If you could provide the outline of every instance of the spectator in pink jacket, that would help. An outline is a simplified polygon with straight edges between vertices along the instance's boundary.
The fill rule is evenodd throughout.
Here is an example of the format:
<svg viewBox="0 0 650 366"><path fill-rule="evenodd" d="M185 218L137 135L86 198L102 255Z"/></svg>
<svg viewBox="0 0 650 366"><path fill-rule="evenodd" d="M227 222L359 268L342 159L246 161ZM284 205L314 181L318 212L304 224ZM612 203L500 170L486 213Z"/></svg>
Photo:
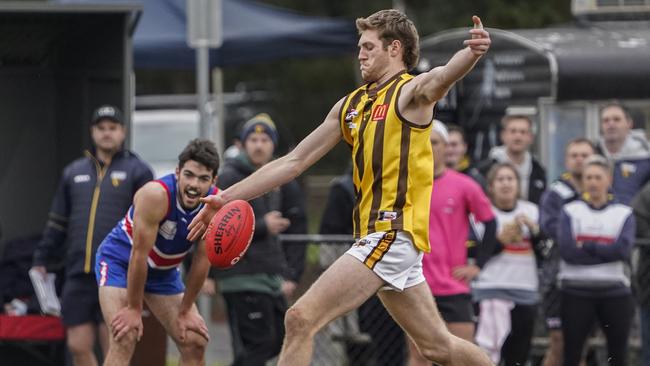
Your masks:
<svg viewBox="0 0 650 366"><path fill-rule="evenodd" d="M480 249L494 247L494 237L496 225L490 203L480 186L471 177L447 168L444 162L445 151L448 139L448 134L443 122L434 121L431 136L431 140L434 159L434 184L431 198L429 232L431 251L423 257L423 269L424 275L435 299L439 310L451 333L472 342L474 334L474 315L469 284L479 271L492 249L482 254ZM468 261L466 244L468 237L471 214L477 220L485 223L486 228L485 243L480 244L476 261ZM419 363L414 358L417 353L411 351L411 365ZM421 356L418 361L428 365Z"/></svg>

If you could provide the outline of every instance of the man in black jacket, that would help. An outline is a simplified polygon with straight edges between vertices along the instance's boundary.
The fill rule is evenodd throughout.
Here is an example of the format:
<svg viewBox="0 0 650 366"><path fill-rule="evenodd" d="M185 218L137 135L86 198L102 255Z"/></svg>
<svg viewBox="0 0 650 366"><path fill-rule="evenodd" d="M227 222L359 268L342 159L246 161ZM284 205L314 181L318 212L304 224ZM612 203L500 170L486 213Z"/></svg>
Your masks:
<svg viewBox="0 0 650 366"><path fill-rule="evenodd" d="M286 298L291 298L304 268L305 247L304 243L281 244L276 236L281 233L304 234L308 230L302 191L296 181L292 181L277 189L250 201L255 214L255 233L247 253L237 265L230 269L216 272L220 290L226 301L235 359L232 365L261 365L279 353L284 335L284 314L287 309ZM226 161L223 169L219 174L218 187L223 190L242 180L272 160L278 137L275 124L267 114L258 114L243 126L241 136L242 150L239 156Z"/></svg>
<svg viewBox="0 0 650 366"><path fill-rule="evenodd" d="M486 176L491 167L495 163L500 163L509 162L515 166L519 174L521 181L521 188L520 197L525 200L538 204L542 194L546 188L546 173L544 168L530 152L530 147L534 141L533 128L533 122L528 116L522 115L507 115L502 118L500 138L504 146L498 146L491 149L488 158L478 163L476 167L484 177Z"/></svg>
<svg viewBox="0 0 650 366"><path fill-rule="evenodd" d="M153 174L149 166L134 154L122 147L127 132L120 111L115 106L105 105L94 111L90 130L93 143L93 151L86 151L84 156L67 165L64 169L50 212L42 240L36 248L33 258L33 268L45 275L47 266L65 259L65 269L66 277L61 300L63 321L66 327L67 343L73 358L74 365L97 365L93 350L97 331L104 354L108 347L108 333L102 318L94 272L94 260L97 247L130 206L135 192L147 182L153 179Z"/></svg>

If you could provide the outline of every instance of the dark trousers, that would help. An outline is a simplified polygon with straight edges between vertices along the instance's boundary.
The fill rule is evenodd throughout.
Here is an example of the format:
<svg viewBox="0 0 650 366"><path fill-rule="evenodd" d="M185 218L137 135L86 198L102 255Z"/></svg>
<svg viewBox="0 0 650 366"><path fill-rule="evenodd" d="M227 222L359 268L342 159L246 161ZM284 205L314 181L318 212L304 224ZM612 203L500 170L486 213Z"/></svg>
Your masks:
<svg viewBox="0 0 650 366"><path fill-rule="evenodd" d="M389 314L377 296L373 296L358 308L359 325L360 331L371 335L371 344L360 346L348 346L348 354L351 365L360 366L400 366L405 364L407 347L405 335L402 330Z"/></svg>
<svg viewBox="0 0 650 366"><path fill-rule="evenodd" d="M642 361L641 366L650 366L650 309L644 306L640 307L641 328L642 350Z"/></svg>
<svg viewBox="0 0 650 366"><path fill-rule="evenodd" d="M586 340L597 319L607 340L608 356L608 364L612 366L626 365L627 357L628 338L634 309L632 295L599 298L578 296L563 292L561 309L562 327L564 338L564 366L578 366Z"/></svg>
<svg viewBox="0 0 650 366"><path fill-rule="evenodd" d="M234 356L233 366L264 366L266 361L278 355L281 349L284 333L284 316L287 309L286 301L282 295L273 296L268 294L252 292L235 292L223 294L226 303Z"/></svg>
<svg viewBox="0 0 650 366"><path fill-rule="evenodd" d="M523 305L517 304L511 311L511 330L502 347L501 352L501 357L502 363L506 366L525 365L529 356L534 327L537 305Z"/></svg>

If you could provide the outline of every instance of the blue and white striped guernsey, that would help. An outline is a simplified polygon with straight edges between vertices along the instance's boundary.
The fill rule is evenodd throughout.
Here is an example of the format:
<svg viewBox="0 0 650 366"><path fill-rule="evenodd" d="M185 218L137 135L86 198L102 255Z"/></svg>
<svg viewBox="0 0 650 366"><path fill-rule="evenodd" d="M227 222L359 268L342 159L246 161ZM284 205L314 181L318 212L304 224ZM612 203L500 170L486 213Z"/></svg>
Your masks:
<svg viewBox="0 0 650 366"><path fill-rule="evenodd" d="M612 296L629 293L630 282L628 261L634 243L635 227L634 219L631 207L615 202L609 202L604 206L597 209L591 206L583 199L567 203L563 208L558 229L558 240L560 252L562 259L558 276L559 285L564 290L587 294L593 291L596 296Z"/></svg>
<svg viewBox="0 0 650 366"><path fill-rule="evenodd" d="M167 192L169 205L167 214L160 224L155 243L147 260L149 268L157 270L168 270L177 268L190 250L193 243L185 239L189 232L188 225L204 205L201 204L189 213L182 207L177 197L177 182L174 174L169 174L155 181L163 186ZM134 207L132 204L125 216L113 229L101 244L101 251L105 254L128 263L133 243L133 221ZM218 188L212 187L209 194L215 194Z"/></svg>

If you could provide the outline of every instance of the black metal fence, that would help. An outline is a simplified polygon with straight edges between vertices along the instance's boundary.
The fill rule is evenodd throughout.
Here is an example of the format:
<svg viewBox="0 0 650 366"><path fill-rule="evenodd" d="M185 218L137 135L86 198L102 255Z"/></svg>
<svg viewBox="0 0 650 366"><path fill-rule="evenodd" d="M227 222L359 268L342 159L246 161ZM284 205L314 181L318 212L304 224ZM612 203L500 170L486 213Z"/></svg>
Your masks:
<svg viewBox="0 0 650 366"><path fill-rule="evenodd" d="M374 296L359 308L332 322L325 327L316 335L312 366L372 366L399 366L408 364L408 347L405 334L386 312L378 298ZM324 270L328 267L350 247L352 240L349 235L280 235L282 242L309 242L307 268L301 284L302 291L306 290ZM541 365L548 344L547 331L544 325L542 312L540 307L529 363L530 366ZM608 366L605 339L599 331L587 343L588 366ZM629 365L638 365L640 344L637 320L631 334ZM637 246L650 246L650 240L639 240Z"/></svg>

